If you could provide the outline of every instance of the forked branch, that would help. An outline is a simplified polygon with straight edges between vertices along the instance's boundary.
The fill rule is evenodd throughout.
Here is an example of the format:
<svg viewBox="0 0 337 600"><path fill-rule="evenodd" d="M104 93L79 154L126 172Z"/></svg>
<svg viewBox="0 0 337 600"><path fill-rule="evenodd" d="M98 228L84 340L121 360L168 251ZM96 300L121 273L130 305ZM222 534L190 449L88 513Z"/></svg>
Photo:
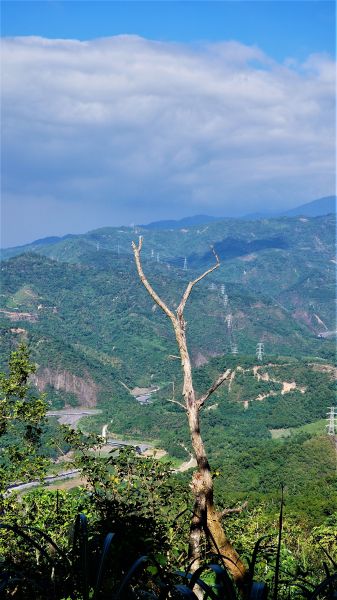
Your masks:
<svg viewBox="0 0 337 600"><path fill-rule="evenodd" d="M216 264L208 269L193 281L189 282L178 307L175 315L168 307L166 303L160 298L146 278L141 263L140 256L143 240L142 236L140 236L138 246L132 241L132 245L133 250L138 273L143 284L152 298L170 319L176 329L179 321L182 328L185 324L181 322L184 308L194 286L200 281L220 266L219 258L212 246L212 251L216 261ZM208 399L229 376L232 370L228 370L221 374L218 378L203 396L198 400L196 400L196 404L199 410ZM182 348L178 340L179 350L182 351ZM178 404L185 409L182 404L175 402ZM173 357L177 359L182 357Z"/></svg>
<svg viewBox="0 0 337 600"><path fill-rule="evenodd" d="M184 293L180 303L177 309L177 313L178 317L182 316L186 303L194 286L205 277L219 267L220 263L219 258L212 246L212 251L216 260L216 264L210 268L197 278L189 283Z"/></svg>

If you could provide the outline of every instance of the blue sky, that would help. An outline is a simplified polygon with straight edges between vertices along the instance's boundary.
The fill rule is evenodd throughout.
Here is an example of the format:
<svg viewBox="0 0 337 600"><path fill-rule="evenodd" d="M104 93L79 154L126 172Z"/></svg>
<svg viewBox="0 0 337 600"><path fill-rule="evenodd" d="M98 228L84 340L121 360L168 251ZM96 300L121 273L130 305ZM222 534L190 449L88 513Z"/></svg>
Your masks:
<svg viewBox="0 0 337 600"><path fill-rule="evenodd" d="M245 44L255 44L279 61L290 56L303 60L309 53L323 51L334 53L335 6L333 2L304 0L300 1L280 0L276 2L268 0L260 1L171 1L118 1L69 1L61 2L52 0L30 2L24 1L7 0L2 3L2 35L37 35L49 38L73 38L84 40L124 33L135 34L154 40L191 42L207 40L216 41L227 39L234 39Z"/></svg>
<svg viewBox="0 0 337 600"><path fill-rule="evenodd" d="M334 3L322 1L146 2L24 2L9 1L1 2L3 47L2 117L3 121L2 246L16 245L42 236L81 232L101 226L125 224L204 213L218 216L237 215L263 209L288 208L335 192L334 146L335 76L335 32Z"/></svg>

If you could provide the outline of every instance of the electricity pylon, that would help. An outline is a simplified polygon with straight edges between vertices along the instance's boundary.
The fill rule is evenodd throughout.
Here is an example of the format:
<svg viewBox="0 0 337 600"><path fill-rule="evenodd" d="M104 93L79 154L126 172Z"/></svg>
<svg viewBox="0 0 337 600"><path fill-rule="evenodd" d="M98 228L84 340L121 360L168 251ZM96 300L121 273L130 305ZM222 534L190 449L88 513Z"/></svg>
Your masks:
<svg viewBox="0 0 337 600"><path fill-rule="evenodd" d="M326 424L328 436L329 435L335 435L337 427L336 423L337 413L337 407L328 407L329 409L329 413L327 413L327 426Z"/></svg>
<svg viewBox="0 0 337 600"><path fill-rule="evenodd" d="M261 342L259 342L256 346L256 353L257 359L261 361L263 360L264 350L264 344Z"/></svg>
<svg viewBox="0 0 337 600"><path fill-rule="evenodd" d="M225 322L227 323L228 329L231 329L232 325L232 316L231 314L227 314L225 318Z"/></svg>

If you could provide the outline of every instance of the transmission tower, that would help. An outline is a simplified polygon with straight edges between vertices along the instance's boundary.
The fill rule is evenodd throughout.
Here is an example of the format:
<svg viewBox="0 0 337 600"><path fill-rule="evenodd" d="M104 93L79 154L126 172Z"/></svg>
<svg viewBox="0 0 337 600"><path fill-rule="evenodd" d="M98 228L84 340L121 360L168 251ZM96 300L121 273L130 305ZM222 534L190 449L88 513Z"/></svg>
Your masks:
<svg viewBox="0 0 337 600"><path fill-rule="evenodd" d="M225 285L223 284L222 283L220 289L221 295L225 295Z"/></svg>
<svg viewBox="0 0 337 600"><path fill-rule="evenodd" d="M228 329L231 329L232 325L232 316L231 314L227 314L225 318L225 321L227 324Z"/></svg>
<svg viewBox="0 0 337 600"><path fill-rule="evenodd" d="M151 258L154 258L154 251L155 250L151 249Z"/></svg>
<svg viewBox="0 0 337 600"><path fill-rule="evenodd" d="M156 257L156 262L159 263L160 261L160 257L159 252L157 252Z"/></svg>
<svg viewBox="0 0 337 600"><path fill-rule="evenodd" d="M214 291L216 289L216 285L213 283L212 282L209 289L212 291Z"/></svg>
<svg viewBox="0 0 337 600"><path fill-rule="evenodd" d="M228 300L228 296L229 295L225 294L223 300L224 307L227 307L228 306L229 298Z"/></svg>
<svg viewBox="0 0 337 600"><path fill-rule="evenodd" d="M231 344L231 352L233 355L237 355L238 353L238 348L237 344L233 343L235 344Z"/></svg>
<svg viewBox="0 0 337 600"><path fill-rule="evenodd" d="M326 424L328 436L329 435L334 435L336 434L337 426L336 422L337 414L337 407L328 407L329 411L329 413L327 413L327 426Z"/></svg>
<svg viewBox="0 0 337 600"><path fill-rule="evenodd" d="M258 360L261 361L263 360L264 350L264 344L261 342L259 342L256 346L256 355Z"/></svg>
<svg viewBox="0 0 337 600"><path fill-rule="evenodd" d="M100 248L100 244L98 241L96 244L96 249L98 252Z"/></svg>
<svg viewBox="0 0 337 600"><path fill-rule="evenodd" d="M186 271L187 271L187 259L185 256L184 261L183 270Z"/></svg>

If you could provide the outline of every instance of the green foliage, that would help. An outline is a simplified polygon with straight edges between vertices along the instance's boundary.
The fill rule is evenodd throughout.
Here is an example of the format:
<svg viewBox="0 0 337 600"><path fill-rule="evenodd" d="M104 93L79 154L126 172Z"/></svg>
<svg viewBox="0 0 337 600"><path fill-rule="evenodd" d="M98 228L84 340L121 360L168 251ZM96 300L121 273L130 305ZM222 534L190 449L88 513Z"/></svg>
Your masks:
<svg viewBox="0 0 337 600"><path fill-rule="evenodd" d="M177 558L186 552L189 510L186 518L186 511L191 501L189 494L184 483L172 475L171 463L164 463L152 458L140 458L130 446L112 451L107 455L95 454L86 450L83 444L73 437L73 446L82 449L74 462L89 484L91 492L90 496L103 532L107 533L106 526L110 527L120 539L120 546L123 551L134 558L143 553L164 561L168 565L176 565ZM181 511L185 515L185 519L176 519Z"/></svg>
<svg viewBox="0 0 337 600"><path fill-rule="evenodd" d="M75 407L79 405L79 399L75 394L61 390L57 390L48 383L45 388L45 395L48 399L48 403L50 407L56 410L60 410L66 406Z"/></svg>
<svg viewBox="0 0 337 600"><path fill-rule="evenodd" d="M24 481L42 476L45 471L48 461L40 453L42 428L45 421L46 403L43 396L36 396L31 390L29 383L29 376L35 372L35 366L30 362L27 347L21 344L17 350L12 352L9 360L8 373L0 373L0 389L1 393L0 406L0 441L1 445L0 468L0 493L3 494L9 484L18 481Z"/></svg>
<svg viewBox="0 0 337 600"><path fill-rule="evenodd" d="M111 531L114 533L118 551L108 565L106 591L117 585L126 569L142 554L148 555L153 564L167 570L178 565L186 557L189 513L188 508L189 499L185 491L185 486L172 476L170 465L162 464L157 461L138 457L132 449L125 448L104 457L92 453L88 449L93 440L74 432L69 432L68 437L78 452L76 463L87 480L88 490L80 489L73 492L51 492L46 489L27 493L19 500L13 494L7 498L0 528L0 552L3 564L14 573L19 569L23 580L15 597L36 600L44 597L36 586L39 580L48 580L50 564L50 537L56 545L53 561L55 570L55 583L60 592L71 589L76 598L81 598L84 573L90 587L94 585L101 558L101 549ZM88 539L84 530L73 530L73 522L79 510L90 518L90 534ZM64 573L65 558L72 563L75 573ZM32 536L36 542L38 553L32 552ZM22 531L29 535L29 540L18 533ZM40 531L47 533L48 538L41 536ZM74 547L79 556L73 555ZM87 561L83 572L83 560ZM33 585L28 581L33 578Z"/></svg>
<svg viewBox="0 0 337 600"><path fill-rule="evenodd" d="M0 546L2 557L0 565L0 581L5 598L17 600L43 600L51 595L55 600L72 598L78 600L114 598L119 600L148 597L164 600L176 597L177 590L192 590L197 582L213 599L236 600L240 597L228 575L217 563L219 558L213 555L202 560L202 566L193 575L179 563L181 556L169 563L165 550L165 537L162 551L134 558L137 530L121 530L117 533L104 533L109 525L106 521L102 524L95 514L95 502L81 489L76 494L34 492L23 499L26 521L17 516L15 524L0 523ZM244 596L249 600L259 597L275 597L282 599L314 598L321 591L324 598L333 600L336 588L336 576L331 575L336 562L335 519L316 530L305 541L296 522L284 520L280 558L280 581L275 595L275 546L279 525L266 517L266 512L261 507L237 517L233 515L226 521L229 534L236 537L250 567L250 583ZM124 474L129 473L131 455L122 455L120 466ZM74 520L74 514L82 506L82 512ZM318 552L323 549L324 564ZM178 562L178 570L172 571Z"/></svg>

